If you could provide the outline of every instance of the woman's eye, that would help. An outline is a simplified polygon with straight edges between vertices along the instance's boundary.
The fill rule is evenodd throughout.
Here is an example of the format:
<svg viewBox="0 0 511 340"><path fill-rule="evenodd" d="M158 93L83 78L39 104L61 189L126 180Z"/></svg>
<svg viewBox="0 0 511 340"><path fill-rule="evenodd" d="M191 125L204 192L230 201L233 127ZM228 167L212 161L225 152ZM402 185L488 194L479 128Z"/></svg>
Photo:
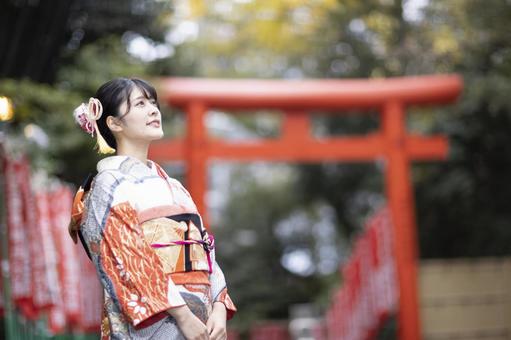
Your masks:
<svg viewBox="0 0 511 340"><path fill-rule="evenodd" d="M143 103L145 102L141 101L137 103L136 106L142 106L145 104Z"/></svg>

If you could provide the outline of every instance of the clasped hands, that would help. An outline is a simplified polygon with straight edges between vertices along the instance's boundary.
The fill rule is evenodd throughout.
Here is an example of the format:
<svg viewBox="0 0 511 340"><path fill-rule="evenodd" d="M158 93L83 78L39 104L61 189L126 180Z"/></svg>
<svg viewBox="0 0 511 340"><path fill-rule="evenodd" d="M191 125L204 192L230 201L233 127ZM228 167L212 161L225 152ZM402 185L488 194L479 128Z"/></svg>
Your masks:
<svg viewBox="0 0 511 340"><path fill-rule="evenodd" d="M191 311L186 305L173 308L168 311L175 319L179 328L187 340L224 340L227 338L226 325L226 309L224 304L220 302L215 302L213 305L213 310L207 321L206 325L198 318Z"/></svg>

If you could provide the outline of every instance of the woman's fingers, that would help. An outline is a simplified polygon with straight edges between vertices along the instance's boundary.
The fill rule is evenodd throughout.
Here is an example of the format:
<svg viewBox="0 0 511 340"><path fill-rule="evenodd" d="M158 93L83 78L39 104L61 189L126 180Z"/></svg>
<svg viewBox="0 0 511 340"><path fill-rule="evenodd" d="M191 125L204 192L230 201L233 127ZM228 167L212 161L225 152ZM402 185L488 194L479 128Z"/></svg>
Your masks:
<svg viewBox="0 0 511 340"><path fill-rule="evenodd" d="M212 335L211 334L214 328L214 324L213 319L209 318L207 321L206 325L208 333L208 334Z"/></svg>
<svg viewBox="0 0 511 340"><path fill-rule="evenodd" d="M225 340L226 338L226 334L225 330L219 327L218 328L214 328L212 332L211 331L209 339L212 340Z"/></svg>
<svg viewBox="0 0 511 340"><path fill-rule="evenodd" d="M208 320L208 325L209 339L212 340L225 340L226 338L226 332L225 328L220 325L218 325L212 320L213 321Z"/></svg>

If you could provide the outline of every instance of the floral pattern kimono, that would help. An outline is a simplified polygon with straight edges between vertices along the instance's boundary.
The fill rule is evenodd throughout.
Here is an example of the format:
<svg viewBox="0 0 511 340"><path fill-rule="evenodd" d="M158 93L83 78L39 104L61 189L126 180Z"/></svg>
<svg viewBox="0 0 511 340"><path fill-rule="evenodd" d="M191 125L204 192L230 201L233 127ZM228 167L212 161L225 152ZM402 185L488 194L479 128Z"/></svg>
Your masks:
<svg viewBox="0 0 511 340"><path fill-rule="evenodd" d="M195 315L205 323L211 311L213 303L219 301L226 306L228 319L237 311L227 292L225 278L215 259L213 238L207 234L192 198L184 187L176 180L169 177L160 166L149 160L147 165L135 158L124 156L111 156L98 162L98 172L93 181L91 187L82 200L83 191L76 194L72 221L80 225L81 238L95 266L104 289L104 304L102 330L102 339L184 339L174 320L166 311L171 308L187 304Z"/></svg>

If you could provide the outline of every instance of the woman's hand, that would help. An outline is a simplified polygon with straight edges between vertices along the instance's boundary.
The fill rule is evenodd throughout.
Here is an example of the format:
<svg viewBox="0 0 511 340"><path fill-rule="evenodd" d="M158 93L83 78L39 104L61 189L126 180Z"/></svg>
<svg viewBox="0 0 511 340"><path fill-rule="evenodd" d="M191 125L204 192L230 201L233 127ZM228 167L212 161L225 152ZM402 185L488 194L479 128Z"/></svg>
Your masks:
<svg viewBox="0 0 511 340"><path fill-rule="evenodd" d="M213 309L211 314L207 321L207 330L209 334L209 339L214 340L224 340L227 338L226 325L226 309L224 304L220 302L215 302L213 305Z"/></svg>
<svg viewBox="0 0 511 340"><path fill-rule="evenodd" d="M179 328L187 340L206 340L210 339L206 325L192 313L188 306L184 305L175 308L171 308L168 312L176 321Z"/></svg>

